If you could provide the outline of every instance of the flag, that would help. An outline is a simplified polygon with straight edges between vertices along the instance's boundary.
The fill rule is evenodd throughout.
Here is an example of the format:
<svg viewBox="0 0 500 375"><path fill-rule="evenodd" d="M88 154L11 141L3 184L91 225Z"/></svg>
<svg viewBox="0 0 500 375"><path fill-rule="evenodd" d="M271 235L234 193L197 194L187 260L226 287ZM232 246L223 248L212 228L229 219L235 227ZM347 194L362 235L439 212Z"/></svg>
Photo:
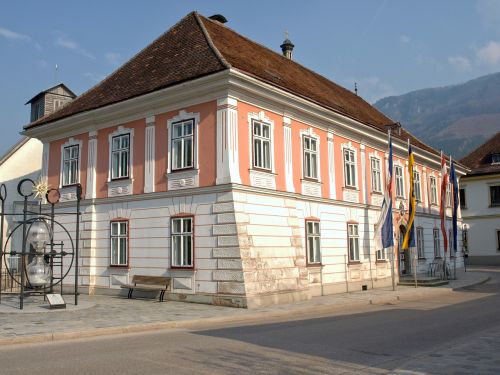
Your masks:
<svg viewBox="0 0 500 375"><path fill-rule="evenodd" d="M443 153L441 150L441 174L442 178L441 185L441 202L440 209L441 227L441 231L443 236L444 250L446 254L448 247L448 242L446 230L446 193L448 182L448 175L446 167L446 161Z"/></svg>
<svg viewBox="0 0 500 375"><path fill-rule="evenodd" d="M409 215L407 225L407 229L404 236L403 242L402 249L408 249L415 246L414 225L414 219L416 211L416 201L414 189L414 177L413 173L414 163L414 158L413 154L409 140L408 141L408 171L410 179L410 183L409 202Z"/></svg>
<svg viewBox="0 0 500 375"><path fill-rule="evenodd" d="M452 240L453 250L455 254L457 251L457 236L458 232L457 223L457 215L459 200L458 183L455 170L454 161L452 161L450 156L450 182L452 185L452 233L453 237Z"/></svg>
<svg viewBox="0 0 500 375"><path fill-rule="evenodd" d="M394 245L393 235L392 200L392 182L393 168L392 145L390 130L388 136L389 152L389 156L387 165L385 186L384 193L384 199L382 203L382 208L380 217L375 229L375 237L377 245L377 249L383 249L391 247Z"/></svg>

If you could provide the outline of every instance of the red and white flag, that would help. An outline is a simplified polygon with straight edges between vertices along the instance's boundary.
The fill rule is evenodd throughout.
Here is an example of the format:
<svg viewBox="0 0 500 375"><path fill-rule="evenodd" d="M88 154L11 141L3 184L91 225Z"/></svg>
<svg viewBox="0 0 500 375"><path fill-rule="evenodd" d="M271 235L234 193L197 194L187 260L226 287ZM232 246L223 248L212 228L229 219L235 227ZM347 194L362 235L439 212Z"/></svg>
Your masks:
<svg viewBox="0 0 500 375"><path fill-rule="evenodd" d="M441 228L444 244L444 250L446 254L448 247L448 241L446 229L446 214L447 194L448 178L448 174L446 166L446 161L443 153L441 150L441 174L442 178L441 185L441 203L440 208Z"/></svg>

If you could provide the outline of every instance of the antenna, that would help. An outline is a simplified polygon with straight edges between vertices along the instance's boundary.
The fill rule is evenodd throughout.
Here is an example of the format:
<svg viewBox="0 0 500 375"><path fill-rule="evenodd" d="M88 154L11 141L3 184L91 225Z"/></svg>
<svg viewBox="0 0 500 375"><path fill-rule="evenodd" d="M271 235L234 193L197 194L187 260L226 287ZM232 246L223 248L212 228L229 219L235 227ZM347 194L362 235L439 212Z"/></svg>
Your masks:
<svg viewBox="0 0 500 375"><path fill-rule="evenodd" d="M355 81L355 91L356 97L358 94L357 81L356 83Z"/></svg>
<svg viewBox="0 0 500 375"><path fill-rule="evenodd" d="M54 79L54 84L57 84L58 80L58 64L55 64Z"/></svg>
<svg viewBox="0 0 500 375"><path fill-rule="evenodd" d="M285 32L285 40L289 38L289 34L288 30L285 30L284 34Z"/></svg>

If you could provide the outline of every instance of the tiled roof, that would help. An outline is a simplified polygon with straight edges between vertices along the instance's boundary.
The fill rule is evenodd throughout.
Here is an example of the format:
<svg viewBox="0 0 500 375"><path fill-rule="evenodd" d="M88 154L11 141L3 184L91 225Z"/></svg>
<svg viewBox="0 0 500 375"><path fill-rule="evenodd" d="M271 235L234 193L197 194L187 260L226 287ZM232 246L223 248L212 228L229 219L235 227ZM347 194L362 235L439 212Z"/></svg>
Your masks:
<svg viewBox="0 0 500 375"><path fill-rule="evenodd" d="M466 176L500 173L500 164L496 163L494 165L491 158L493 154L500 154L500 132L499 132L469 154L460 160L461 163L469 167L472 171Z"/></svg>
<svg viewBox="0 0 500 375"><path fill-rule="evenodd" d="M55 113L41 118L25 127L26 129L51 122L79 113L106 106L183 82L231 68L236 69L257 79L292 93L385 132L386 126L395 122L357 95L278 53L248 39L219 23L192 12L104 80ZM394 136L405 141L409 138L412 144L420 148L437 154L437 151L426 145L402 128L400 135L397 131Z"/></svg>

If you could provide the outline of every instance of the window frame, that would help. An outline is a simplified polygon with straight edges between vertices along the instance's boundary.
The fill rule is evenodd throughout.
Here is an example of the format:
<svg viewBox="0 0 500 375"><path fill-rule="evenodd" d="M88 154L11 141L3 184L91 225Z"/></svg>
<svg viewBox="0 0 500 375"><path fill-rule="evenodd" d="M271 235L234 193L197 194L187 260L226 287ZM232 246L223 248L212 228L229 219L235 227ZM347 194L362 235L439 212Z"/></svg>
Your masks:
<svg viewBox="0 0 500 375"><path fill-rule="evenodd" d="M439 204L438 203L437 177L431 175L429 178L430 192L430 204L435 205Z"/></svg>
<svg viewBox="0 0 500 375"><path fill-rule="evenodd" d="M446 185L446 207L450 208L452 205L452 193L451 195L452 189L452 185L449 181Z"/></svg>
<svg viewBox="0 0 500 375"><path fill-rule="evenodd" d="M195 130L195 117L177 120L172 122L170 126L169 138L170 150L170 171L172 172L188 170L195 168ZM175 152L175 144L178 139L181 143L181 167L174 167L174 162L176 154ZM187 140L191 140L191 151L190 155L191 161L191 165L184 164L184 159L185 155L184 150L185 144ZM182 135L174 138L174 128L180 125L182 126ZM184 128L187 124L191 124L191 134L184 134Z"/></svg>
<svg viewBox="0 0 500 375"><path fill-rule="evenodd" d="M129 219L123 218L117 218L110 221L109 232L110 254L109 252L110 260L110 267L115 268L129 268L129 258L130 230ZM126 252L125 250L126 263L113 263L113 238L121 239L126 241ZM126 224L126 235L119 233L117 235L113 235L113 225L118 224L118 229L121 230L120 224ZM119 241L118 243L118 251L120 248ZM117 258L120 259L120 254L118 254Z"/></svg>
<svg viewBox="0 0 500 375"><path fill-rule="evenodd" d="M348 147L344 147L342 150L343 158L344 180L344 188L357 189L357 159L356 150L352 148ZM352 155L353 160L348 160L346 157L347 154ZM349 172L349 180L349 184L348 181L348 170ZM350 175L352 171L352 176Z"/></svg>
<svg viewBox="0 0 500 375"><path fill-rule="evenodd" d="M319 181L319 159L320 155L319 148L319 141L317 137L303 134L302 137L302 150L303 178L308 180ZM315 156L315 176L307 175L307 169L306 167L308 159L311 160L312 156ZM306 149L306 141L307 139L310 143L311 146L313 141L316 146L315 150L310 149ZM310 165L312 168L312 162L310 161Z"/></svg>
<svg viewBox="0 0 500 375"><path fill-rule="evenodd" d="M490 207L495 207L500 206L500 185L492 185L490 186L489 187L489 193ZM493 191L494 193L494 189L498 189L497 196L498 201L494 201L493 199L494 197Z"/></svg>
<svg viewBox="0 0 500 375"><path fill-rule="evenodd" d="M319 219L315 218L306 218L305 221L305 229L306 251L306 266L322 266L321 240L321 224ZM311 261L310 255L310 251L309 240L310 237L319 239L319 248L317 252L318 253L314 252L315 257L317 255L319 259ZM318 229L318 233L309 233L309 223L313 224L313 230L317 224Z"/></svg>
<svg viewBox="0 0 500 375"><path fill-rule="evenodd" d="M251 163L252 169L259 170L267 172L273 172L273 138L272 131L273 133L273 128L272 124L262 120L258 119L251 119L251 152L252 156ZM256 140L260 141L261 145L261 155L264 159L264 143L268 143L269 157L269 167L256 165L256 155L255 146ZM269 137L267 138L262 135L263 133L264 126L269 127ZM255 135L255 127L257 124L261 126L261 135ZM260 161L263 162L263 160Z"/></svg>
<svg viewBox="0 0 500 375"><path fill-rule="evenodd" d="M433 242L434 258L436 259L440 259L442 258L441 254L440 239L440 230L437 228L433 228Z"/></svg>
<svg viewBox="0 0 500 375"><path fill-rule="evenodd" d="M403 166L394 164L394 174L395 188L395 192L396 198L404 199L405 190L404 183L404 171ZM401 194L399 194L399 191L398 186L402 187L401 188ZM402 172L399 176L398 174L398 170ZM400 184L398 184L398 180L400 180Z"/></svg>
<svg viewBox="0 0 500 375"><path fill-rule="evenodd" d="M359 223L353 222L348 222L347 225L347 245L348 259L348 263L360 263L359 242ZM352 254L357 256L355 258L351 257L351 239L354 240L353 244L355 244L355 253ZM356 229L355 234L351 234L351 230L350 232L351 227Z"/></svg>
<svg viewBox="0 0 500 375"><path fill-rule="evenodd" d="M131 178L131 141L132 137L130 133L126 132L126 133L112 135L111 138L110 161L110 175L111 181L127 179ZM119 155L118 169L121 173L115 177L114 174L114 156L115 154ZM122 170L123 156L125 153L127 156L127 171L126 175L122 173L121 168ZM125 137L128 138L128 145L126 148L121 145L122 141ZM115 150L114 147L114 139L119 139L119 148Z"/></svg>
<svg viewBox="0 0 500 375"><path fill-rule="evenodd" d="M378 193L382 193L382 171L381 162L380 158L374 157L370 157L371 177L371 182L372 192ZM374 162L378 163L378 170L374 168ZM378 189L377 187L378 184Z"/></svg>
<svg viewBox="0 0 500 375"><path fill-rule="evenodd" d="M425 249L424 232L424 228L422 227L417 227L416 230L416 237L417 251L417 255L418 259L426 259L425 254Z"/></svg>
<svg viewBox="0 0 500 375"><path fill-rule="evenodd" d="M413 170L413 182L414 186L413 187L415 195L415 198L417 202L422 202L421 185L420 177L420 173L415 167Z"/></svg>
<svg viewBox="0 0 500 375"><path fill-rule="evenodd" d="M465 187L461 187L460 189L459 187L459 206L461 209L465 209L467 208L466 195L466 191Z"/></svg>
<svg viewBox="0 0 500 375"><path fill-rule="evenodd" d="M190 214L181 214L177 215L171 216L170 221L170 269L185 269L189 270L195 268L195 220L194 215ZM190 251L191 261L191 265L174 265L174 236L179 236L183 239L186 235L183 233L189 233L191 247ZM181 232L177 233L174 233L174 221L181 220ZM184 232L184 220L188 220L188 218L191 222L191 232ZM180 242L181 247L180 252L181 258L183 258L183 246L184 242L182 239Z"/></svg>
<svg viewBox="0 0 500 375"><path fill-rule="evenodd" d="M83 144L82 140L70 137L68 141L61 145L60 171L59 184L59 188L62 188L74 186L80 183L81 176L80 167L81 169L82 148L82 144ZM75 181L71 183L66 183L65 178L65 150L73 148L73 147L78 146L78 153L77 157L71 158L72 161L76 161L76 172Z"/></svg>

